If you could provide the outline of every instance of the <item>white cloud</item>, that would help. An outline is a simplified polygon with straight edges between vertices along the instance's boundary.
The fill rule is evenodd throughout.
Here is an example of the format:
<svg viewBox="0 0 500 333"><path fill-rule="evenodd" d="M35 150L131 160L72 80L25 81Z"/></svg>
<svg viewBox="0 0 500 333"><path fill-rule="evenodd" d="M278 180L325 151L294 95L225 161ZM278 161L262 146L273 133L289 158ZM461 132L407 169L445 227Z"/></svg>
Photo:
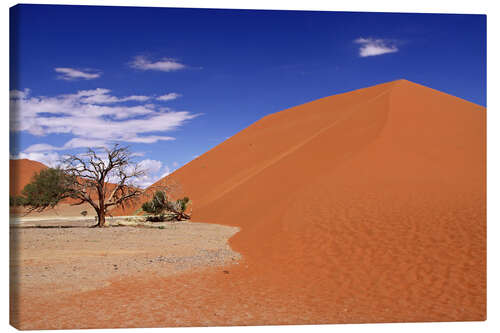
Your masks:
<svg viewBox="0 0 500 333"><path fill-rule="evenodd" d="M60 150L80 148L86 148L90 147L97 148L107 148L109 145L106 141L97 139L89 139L77 137L72 139L65 143L63 147L58 150Z"/></svg>
<svg viewBox="0 0 500 333"><path fill-rule="evenodd" d="M159 141L171 141L176 139L174 137L164 136L148 135L150 136L137 137L129 139L128 142L139 143L153 143Z"/></svg>
<svg viewBox="0 0 500 333"><path fill-rule="evenodd" d="M135 180L135 184L140 187L145 188L149 186L165 176L165 171L170 172L168 166L163 166L163 162L156 160L146 159L139 162L138 164L141 169L145 171L145 175L139 177Z"/></svg>
<svg viewBox="0 0 500 333"><path fill-rule="evenodd" d="M355 40L354 39L354 43L361 45L359 49L359 56L362 57L375 56L384 54L397 52L399 51L397 47L394 43L390 41L385 39L363 38L359 38Z"/></svg>
<svg viewBox="0 0 500 333"><path fill-rule="evenodd" d="M56 72L62 74L58 76L59 79L68 80L84 79L87 80L94 79L100 77L101 75L100 73L84 72L86 71L78 70L73 68L63 67L53 68Z"/></svg>
<svg viewBox="0 0 500 333"><path fill-rule="evenodd" d="M11 130L26 132L36 136L42 136L50 134L64 134L71 137L59 144L41 142L32 145L11 158L26 158L38 161L52 167L57 165L67 151L73 149L90 147L95 149L105 147L117 142L134 143L150 143L175 140L172 136L166 135L167 132L177 129L191 119L200 115L186 111L176 111L156 104L145 104L144 102L155 98L136 94L124 97L113 95L109 89L98 88L91 90L83 90L70 94L51 96L33 96L28 89L10 92ZM140 167L147 170L146 174L136 179L135 184L145 188L170 173L171 169L160 161L146 159L139 162ZM120 104L126 101L135 101L134 105ZM116 181L115 176L111 175L109 181ZM136 153L132 156L143 156L145 153ZM173 162L174 168L179 163Z"/></svg>
<svg viewBox="0 0 500 333"><path fill-rule="evenodd" d="M34 152L51 151L85 147L101 147L113 142L152 143L159 141L167 141L176 139L163 133L180 128L187 121L199 115L185 111L175 111L159 107L153 104L143 104L128 106L116 104L126 99L141 100L135 95L120 98L110 94L110 90L101 88L93 90L80 91L74 94L61 95L50 97L39 96L35 97L30 96L29 91L21 92L12 90L10 99L11 125L11 131L24 131L37 136L41 136L49 134L69 134L75 137L59 147L41 143L29 147L26 152Z"/></svg>
<svg viewBox="0 0 500 333"><path fill-rule="evenodd" d="M174 59L168 58L162 58L161 60L153 62L146 57L142 56L138 56L133 59L134 60L130 63L131 67L142 70L154 70L167 72L179 70L186 68L184 64L178 62Z"/></svg>
<svg viewBox="0 0 500 333"><path fill-rule="evenodd" d="M120 101L124 102L127 101L145 101L150 99L150 97L149 96L139 95L132 95L121 99Z"/></svg>
<svg viewBox="0 0 500 333"><path fill-rule="evenodd" d="M15 90L10 91L10 99L20 99L24 98L29 95L30 91L29 89L24 89L23 91Z"/></svg>
<svg viewBox="0 0 500 333"><path fill-rule="evenodd" d="M171 92L173 93L168 93L164 95L157 97L156 100L163 101L167 101L176 99L182 96L182 95L177 93Z"/></svg>
<svg viewBox="0 0 500 333"><path fill-rule="evenodd" d="M11 156L12 159L28 159L40 162L49 167L57 167L61 159L61 157L58 153L52 152L34 152L28 153L22 152L17 155Z"/></svg>
<svg viewBox="0 0 500 333"><path fill-rule="evenodd" d="M157 160L145 159L147 160L143 160L138 163L140 168L143 170L147 171L149 173L155 173L159 172L162 167L162 162Z"/></svg>
<svg viewBox="0 0 500 333"><path fill-rule="evenodd" d="M44 152L56 150L59 150L59 148L49 144L41 143L39 144L34 144L30 146L26 149L24 151L25 153Z"/></svg>
<svg viewBox="0 0 500 333"><path fill-rule="evenodd" d="M66 98L70 99L77 100L81 103L88 104L107 104L123 102L132 101L143 102L148 100L152 97L141 95L133 95L120 98L115 96L110 95L111 90L102 88L98 88L91 90L86 90L78 91L76 94L62 95Z"/></svg>
<svg viewBox="0 0 500 333"><path fill-rule="evenodd" d="M104 148L109 147L109 144L104 141L100 140L95 140L80 138L73 138L67 142L62 146L59 147L48 144L42 143L38 144L34 144L25 149L23 152L27 153L56 151L72 149L79 148L86 148L90 147L97 148Z"/></svg>
<svg viewBox="0 0 500 333"><path fill-rule="evenodd" d="M165 166L163 172L160 176L158 180L167 176L171 173L171 171L169 167L167 166Z"/></svg>

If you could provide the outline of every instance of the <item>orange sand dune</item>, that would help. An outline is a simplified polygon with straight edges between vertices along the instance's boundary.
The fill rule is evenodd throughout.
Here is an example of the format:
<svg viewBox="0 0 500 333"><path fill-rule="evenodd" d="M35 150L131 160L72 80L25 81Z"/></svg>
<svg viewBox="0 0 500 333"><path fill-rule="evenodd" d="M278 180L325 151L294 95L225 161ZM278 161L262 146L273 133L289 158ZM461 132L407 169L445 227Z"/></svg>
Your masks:
<svg viewBox="0 0 500 333"><path fill-rule="evenodd" d="M321 99L265 117L169 176L180 182L194 204L193 220L241 227L241 231L230 239L230 246L244 256L240 264L228 267L225 272L215 270L192 273L166 279L152 276L131 280L122 278L101 289L53 300L48 312L44 300L31 305L32 322L48 328L182 326L195 325L234 325L482 320L486 319L486 109L472 103L404 80L400 80Z"/></svg>
<svg viewBox="0 0 500 333"><path fill-rule="evenodd" d="M12 196L16 196L20 195L22 190L32 179L34 175L42 170L48 167L39 162L26 159L10 159L10 185L9 194Z"/></svg>
<svg viewBox="0 0 500 333"><path fill-rule="evenodd" d="M405 80L399 80L321 99L267 116L175 172L170 176L180 182L194 203L193 220L241 227L241 231L230 240L230 245L247 259L250 273L243 274L259 281L267 291L277 289L287 291L275 295L291 302L300 298L308 304L309 317L326 322L461 320L484 320L486 316L486 108Z"/></svg>

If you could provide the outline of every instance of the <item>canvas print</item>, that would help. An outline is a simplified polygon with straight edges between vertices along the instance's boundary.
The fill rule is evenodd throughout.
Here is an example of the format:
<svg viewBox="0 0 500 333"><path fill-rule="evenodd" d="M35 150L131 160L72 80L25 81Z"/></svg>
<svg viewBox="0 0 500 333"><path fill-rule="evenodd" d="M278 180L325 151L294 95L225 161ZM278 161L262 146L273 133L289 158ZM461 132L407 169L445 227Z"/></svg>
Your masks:
<svg viewBox="0 0 500 333"><path fill-rule="evenodd" d="M394 13L84 6L20 5L10 8L10 321L18 329L60 329L203 326L470 321L486 321L486 15Z"/></svg>

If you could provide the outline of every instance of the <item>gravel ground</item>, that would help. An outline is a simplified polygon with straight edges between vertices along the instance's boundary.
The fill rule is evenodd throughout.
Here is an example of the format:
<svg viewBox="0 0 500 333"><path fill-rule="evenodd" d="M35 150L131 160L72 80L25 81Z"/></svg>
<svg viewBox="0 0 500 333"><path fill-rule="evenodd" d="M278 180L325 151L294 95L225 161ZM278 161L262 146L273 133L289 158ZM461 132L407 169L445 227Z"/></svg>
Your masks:
<svg viewBox="0 0 500 333"><path fill-rule="evenodd" d="M87 228L88 222L61 223L56 221L43 221L43 223L34 223L26 224L22 227L11 227L11 286L12 296L26 298L87 291L107 285L110 280L120 280L135 276L167 276L181 272L203 267L237 264L241 256L229 247L227 240L238 231L238 228L202 223L185 222L175 223L161 223L156 227L119 226L103 228Z"/></svg>

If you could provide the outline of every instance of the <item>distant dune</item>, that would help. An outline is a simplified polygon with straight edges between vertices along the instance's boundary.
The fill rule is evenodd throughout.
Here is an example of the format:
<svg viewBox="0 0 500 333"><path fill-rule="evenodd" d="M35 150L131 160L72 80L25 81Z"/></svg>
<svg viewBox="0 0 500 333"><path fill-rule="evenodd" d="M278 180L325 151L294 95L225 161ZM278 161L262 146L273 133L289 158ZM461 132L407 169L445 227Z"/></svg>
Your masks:
<svg viewBox="0 0 500 333"><path fill-rule="evenodd" d="M31 180L34 175L42 170L47 168L47 166L39 162L26 159L11 159L9 163L10 163L10 186L9 193L11 196L15 196L20 195L22 190Z"/></svg>
<svg viewBox="0 0 500 333"><path fill-rule="evenodd" d="M249 266L239 277L253 288L263 288L269 303L280 307L290 303L305 314L282 323L481 320L486 319L486 108L403 79L328 97L266 116L234 136L168 176L181 183L185 192L193 201L193 220L241 227L241 231L230 240L231 246L245 257ZM221 291L245 293L240 287L233 289L223 282ZM274 320L256 319L252 323L272 323Z"/></svg>

